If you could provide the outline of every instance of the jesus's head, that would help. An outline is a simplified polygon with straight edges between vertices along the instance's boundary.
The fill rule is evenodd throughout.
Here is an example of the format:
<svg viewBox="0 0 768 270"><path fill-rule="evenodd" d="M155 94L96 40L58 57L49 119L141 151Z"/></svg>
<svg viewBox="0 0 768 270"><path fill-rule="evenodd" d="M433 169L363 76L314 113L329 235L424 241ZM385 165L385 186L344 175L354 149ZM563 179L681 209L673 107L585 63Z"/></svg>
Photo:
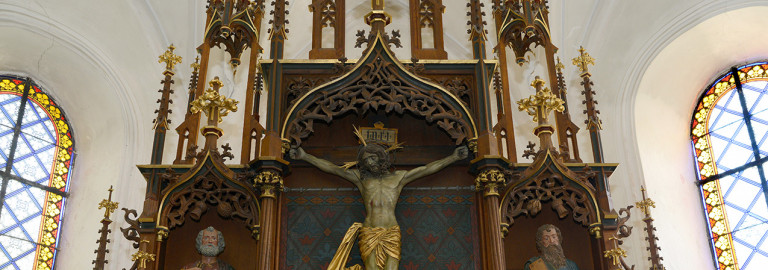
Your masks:
<svg viewBox="0 0 768 270"><path fill-rule="evenodd" d="M376 178L389 172L389 168L391 164L388 154L382 146L374 144L369 144L360 148L358 155L358 164L360 173L363 178Z"/></svg>

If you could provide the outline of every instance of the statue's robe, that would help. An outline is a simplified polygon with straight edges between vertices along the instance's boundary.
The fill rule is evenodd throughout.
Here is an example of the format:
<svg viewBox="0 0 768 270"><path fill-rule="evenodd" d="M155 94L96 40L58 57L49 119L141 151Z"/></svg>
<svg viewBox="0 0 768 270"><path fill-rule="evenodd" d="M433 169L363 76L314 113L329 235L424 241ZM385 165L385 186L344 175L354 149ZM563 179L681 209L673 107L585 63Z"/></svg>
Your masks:
<svg viewBox="0 0 768 270"><path fill-rule="evenodd" d="M393 226L389 228L375 228L363 227L361 223L354 223L347 231L336 253L332 259L327 269L330 270L360 270L364 268L360 265L356 265L349 267L345 266L347 262L354 240L359 234L360 238L359 242L362 258L366 258L371 255L376 257L376 266L380 269L384 269L387 259L391 257L400 260L401 242L401 235L399 226Z"/></svg>
<svg viewBox="0 0 768 270"><path fill-rule="evenodd" d="M573 261L566 259L566 265L560 268L556 268L541 258L539 257L533 257L526 262L524 266L524 270L578 270L578 267Z"/></svg>
<svg viewBox="0 0 768 270"><path fill-rule="evenodd" d="M199 268L203 270L235 270L232 266L225 262L221 260L216 260L218 261L210 265L206 264L199 260L198 260L183 267L182 270L188 269Z"/></svg>

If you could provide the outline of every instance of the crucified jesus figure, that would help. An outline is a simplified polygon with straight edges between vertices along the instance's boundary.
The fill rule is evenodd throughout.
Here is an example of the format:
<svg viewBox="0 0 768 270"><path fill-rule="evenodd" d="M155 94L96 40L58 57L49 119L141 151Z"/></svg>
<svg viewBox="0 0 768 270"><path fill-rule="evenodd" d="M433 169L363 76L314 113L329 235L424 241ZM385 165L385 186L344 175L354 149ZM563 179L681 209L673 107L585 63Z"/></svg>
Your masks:
<svg viewBox="0 0 768 270"><path fill-rule="evenodd" d="M367 214L365 220L362 224L356 223L349 230L328 269L344 269L350 249L358 230L360 235L359 245L366 270L393 270L398 268L400 257L400 230L395 217L395 207L403 187L412 181L434 173L459 160L465 159L468 154L467 146L462 146L455 149L452 155L409 171L403 170L390 171L390 156L382 146L372 144L362 146L358 153L357 169L347 169L306 153L302 148L291 149L289 155L293 159L306 161L325 172L337 175L354 184L359 190L363 198Z"/></svg>

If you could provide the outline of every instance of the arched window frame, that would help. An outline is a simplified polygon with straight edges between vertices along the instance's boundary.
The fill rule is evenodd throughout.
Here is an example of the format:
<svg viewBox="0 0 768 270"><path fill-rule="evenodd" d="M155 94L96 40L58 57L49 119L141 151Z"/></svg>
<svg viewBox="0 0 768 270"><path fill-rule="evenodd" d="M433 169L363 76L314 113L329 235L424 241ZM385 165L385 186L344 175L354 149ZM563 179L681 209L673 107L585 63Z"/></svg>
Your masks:
<svg viewBox="0 0 768 270"><path fill-rule="evenodd" d="M710 235L710 239L717 269L745 269L741 266L754 269L756 264L750 264L754 254L768 258L768 233L763 232L749 257L736 257L733 234L749 227L742 227L745 218L761 216L756 211L768 211L765 206L768 202L766 177L768 171L764 171L764 166L768 165L768 152L759 148L768 146L765 141L766 133L761 127L761 132L756 133L753 126L753 121L759 121L761 125L768 125L764 120L768 119L768 110L755 111L755 104L761 103L766 104L768 100L764 100L768 87L768 62L759 62L733 68L719 77L701 96L695 109L692 121L692 144L695 155L699 182ZM723 127L734 124L739 125L726 147L732 143L744 127L749 137L750 156L740 165L729 168L718 165L716 159L722 160L721 155L728 154L729 162L736 158L744 159L747 155L731 156L730 152L717 153L713 150L711 136ZM729 198L738 198L741 193L733 191L736 181L755 180L747 176L752 174L755 167L759 183L757 195L748 208L744 211L737 224L731 224L726 207L736 208ZM718 105L724 97L729 97L731 102L737 102L741 110L741 117L732 122L725 121L724 126L716 126L711 130L713 124L718 125L717 120L712 122L713 113ZM761 94L757 95L749 106L743 89L744 85L757 81L766 82ZM766 224L768 216L762 216L761 224ZM742 241L743 237L737 235L737 241Z"/></svg>
<svg viewBox="0 0 768 270"><path fill-rule="evenodd" d="M29 78L0 75L0 94L9 95L15 95L21 97L17 117L11 121L13 127L4 126L0 128L0 134L7 136L9 132L13 133L9 149L3 149L2 155L6 162L0 168L0 216L7 214L8 210L12 205L4 204L11 194L6 192L8 185L13 181L24 186L20 188L44 192L43 199L34 202L41 210L32 216L41 219L37 239L30 241L34 237L31 232L27 232L28 239L15 239L21 241L26 241L34 245L34 251L30 250L6 262L0 263L0 269L20 269L19 259L30 255L34 252L31 269L24 270L44 270L53 268L58 246L63 208L66 197L68 197L69 175L73 165L74 147L73 135L66 117L63 111L56 102ZM20 138L25 139L33 135L24 133L26 122L18 120L24 118L29 112L40 118L34 121L38 124L48 122L42 117L47 117L50 121L50 126L45 128L49 131L53 130L54 141L49 143L53 150L52 159L47 172L47 179L25 179L23 173L19 172L14 162L25 155L29 157L38 155L37 150L31 148L32 152L19 156L15 156ZM15 224L7 226L0 226L0 237L11 237L2 235L13 228L21 226L20 221L14 219ZM4 246L0 246L0 256L9 257L9 253ZM6 114L0 117L10 117Z"/></svg>

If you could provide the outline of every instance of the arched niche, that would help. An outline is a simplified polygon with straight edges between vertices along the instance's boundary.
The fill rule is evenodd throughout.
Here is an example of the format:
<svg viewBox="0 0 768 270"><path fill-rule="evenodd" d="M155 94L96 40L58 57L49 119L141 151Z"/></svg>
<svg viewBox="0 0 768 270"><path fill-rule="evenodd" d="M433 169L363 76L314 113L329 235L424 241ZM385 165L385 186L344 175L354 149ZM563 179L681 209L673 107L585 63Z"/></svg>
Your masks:
<svg viewBox="0 0 768 270"><path fill-rule="evenodd" d="M562 234L562 246L566 257L576 263L580 269L597 269L595 262L602 262L601 243L592 236L591 228L600 226L603 222L603 214L598 203L595 174L591 172L591 168L578 164L567 166L549 151L543 151L538 154L534 162L524 170L513 174L512 181L502 192L499 212L503 229L507 231L504 241L507 269L522 269L526 261L532 257L539 256L535 238L538 227L545 224L552 224L559 228ZM572 171L581 165L578 173Z"/></svg>
<svg viewBox="0 0 768 270"><path fill-rule="evenodd" d="M194 243L199 231L211 225L222 233L228 245L220 258L238 269L247 269L256 264L255 251L257 247L259 228L259 210L258 197L246 183L251 179L247 172L236 173L223 164L221 159L217 153L208 152L199 162L182 174L176 175L171 167L160 177L169 180L172 184L162 189L157 218L158 235L162 232L166 232L167 236L160 244L158 253L158 263L166 269L179 269L183 266L199 259ZM240 252L246 249L254 253Z"/></svg>

